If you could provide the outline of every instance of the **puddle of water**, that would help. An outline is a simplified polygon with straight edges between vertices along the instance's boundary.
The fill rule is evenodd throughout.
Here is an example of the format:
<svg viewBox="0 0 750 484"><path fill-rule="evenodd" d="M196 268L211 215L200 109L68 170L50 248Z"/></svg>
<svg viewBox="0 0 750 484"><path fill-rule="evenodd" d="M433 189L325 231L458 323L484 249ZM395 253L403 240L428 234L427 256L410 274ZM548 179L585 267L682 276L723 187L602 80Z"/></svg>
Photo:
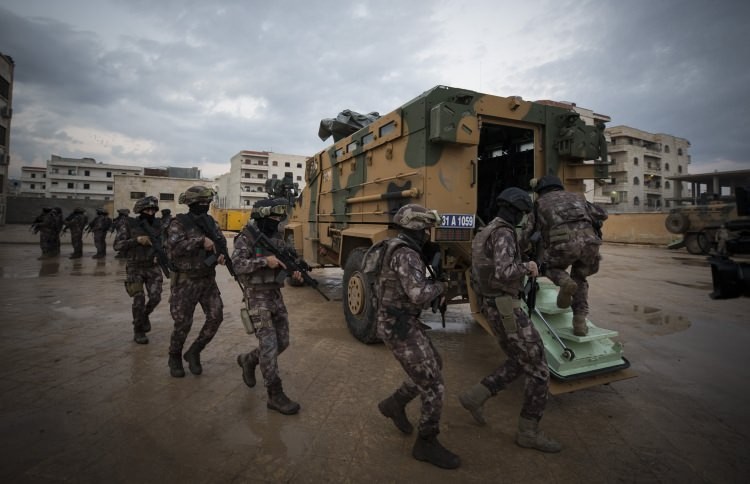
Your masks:
<svg viewBox="0 0 750 484"><path fill-rule="evenodd" d="M636 326L650 333L658 335L665 335L687 330L691 325L691 321L684 316L678 314L668 313L658 308L650 306L633 305L633 314L637 320Z"/></svg>

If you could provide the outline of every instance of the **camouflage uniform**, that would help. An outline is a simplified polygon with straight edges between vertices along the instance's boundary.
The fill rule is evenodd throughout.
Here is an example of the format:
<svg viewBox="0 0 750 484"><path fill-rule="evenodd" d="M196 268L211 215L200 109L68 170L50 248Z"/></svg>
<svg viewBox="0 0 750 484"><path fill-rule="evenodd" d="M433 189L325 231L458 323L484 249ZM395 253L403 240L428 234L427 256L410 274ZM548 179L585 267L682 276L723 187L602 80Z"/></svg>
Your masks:
<svg viewBox="0 0 750 484"><path fill-rule="evenodd" d="M129 209L118 209L118 213L117 217L113 219L112 226L110 227L110 231L115 233L119 233L119 230L122 225L127 223L129 218ZM117 258L123 258L126 256L115 248L114 250L118 253L114 256ZM128 210L126 213L125 210ZM114 242L113 247L114 249Z"/></svg>
<svg viewBox="0 0 750 484"><path fill-rule="evenodd" d="M425 276L426 268L420 254L413 247L400 243L399 239L392 239L388 245L398 245L387 250L380 275L377 281L379 302L377 315L378 335L401 365L408 377L396 392L397 399L408 402L420 395L422 403L419 427L420 434L437 435L443 406L444 385L441 373L443 361L425 331L425 325L418 319L423 307L443 293L444 288L442 283L428 281Z"/></svg>
<svg viewBox="0 0 750 484"><path fill-rule="evenodd" d="M165 244L166 252L175 270L171 279L170 313L174 321L174 330L171 337L169 352L172 357L182 354L183 345L192 326L195 307L199 303L206 316L205 322L192 346L201 350L212 340L223 320L223 304L220 292L215 280L215 265L207 266L204 261L211 255L204 248L205 233L195 224L193 213L187 213L173 218L168 226ZM223 237L217 223L209 216L205 214L216 227L216 231L223 240Z"/></svg>
<svg viewBox="0 0 750 484"><path fill-rule="evenodd" d="M549 376L542 340L526 313L521 308L518 296L523 286L524 277L529 273L528 264L521 261L521 252L514 227L500 218L495 218L484 230L488 231L485 238L476 237L477 243L484 243L483 250L494 266L494 279L498 290L491 295L485 295L481 309L493 329L499 344L509 358L491 374L480 381L494 396L522 374L526 376L524 401L521 412L522 417L539 421L542 417L548 396ZM500 311L509 312L508 321L504 324ZM501 301L499 308L496 301Z"/></svg>
<svg viewBox="0 0 750 484"><path fill-rule="evenodd" d="M94 242L96 249L96 253L92 258L101 258L106 256L106 239L107 233L110 229L113 223L107 212L103 210L97 210L97 216L92 221L89 226L94 238Z"/></svg>
<svg viewBox="0 0 750 484"><path fill-rule="evenodd" d="M53 207L52 209L54 230L53 231L52 239L53 249L52 255L58 255L60 252L60 233L63 227L63 222L62 209L58 207Z"/></svg>
<svg viewBox="0 0 750 484"><path fill-rule="evenodd" d="M135 218L125 217L124 223L120 223L114 244L114 249L124 254L127 259L125 286L129 296L133 298L132 309L134 334L136 335L136 342L147 343L147 339L138 338L140 333L142 335L150 331L151 327L149 316L161 301L163 282L162 272L156 260L156 254L153 247L140 244L136 239L140 236L148 236L147 230L153 235L160 235L160 228L158 222L154 221L150 223L142 216ZM146 293L149 297L146 303Z"/></svg>
<svg viewBox="0 0 750 484"><path fill-rule="evenodd" d="M587 276L598 273L600 260L599 249L602 241L594 229L592 216L589 205L581 195L561 190L542 193L535 203L535 211L529 216L528 227L541 233L544 244L544 256L545 276L564 290L566 282L572 279L576 285L571 284L572 302L560 304L562 308L570 304L575 318L584 319L589 313ZM570 275L566 270L571 266Z"/></svg>
<svg viewBox="0 0 750 484"><path fill-rule="evenodd" d="M35 219L32 225L34 233L39 233L40 239L40 247L42 254L40 258L50 257L57 254L57 248L55 243L56 229L57 228L56 219L53 211L49 208L45 208L42 213Z"/></svg>
<svg viewBox="0 0 750 484"><path fill-rule="evenodd" d="M82 257L83 235L83 231L87 224L88 218L84 210L77 207L65 220L64 224L70 232L71 241L73 248L73 252L69 258L78 258Z"/></svg>

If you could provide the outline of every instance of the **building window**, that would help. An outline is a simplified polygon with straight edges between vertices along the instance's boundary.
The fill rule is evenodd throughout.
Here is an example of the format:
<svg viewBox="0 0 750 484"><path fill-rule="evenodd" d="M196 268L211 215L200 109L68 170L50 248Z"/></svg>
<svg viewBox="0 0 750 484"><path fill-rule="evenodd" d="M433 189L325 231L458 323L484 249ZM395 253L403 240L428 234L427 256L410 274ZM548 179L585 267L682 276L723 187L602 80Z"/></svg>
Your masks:
<svg viewBox="0 0 750 484"><path fill-rule="evenodd" d="M276 161L272 161L272 166L276 167L277 165L278 167L278 162Z"/></svg>
<svg viewBox="0 0 750 484"><path fill-rule="evenodd" d="M263 173L259 173L257 176L258 179L262 179L264 178L264 174Z"/></svg>
<svg viewBox="0 0 750 484"><path fill-rule="evenodd" d="M297 163L297 168L301 168L300 169L302 168L302 163Z"/></svg>
<svg viewBox="0 0 750 484"><path fill-rule="evenodd" d="M42 189L46 189L46 184L42 184L42 188L41 186Z"/></svg>
<svg viewBox="0 0 750 484"><path fill-rule="evenodd" d="M683 155L683 151L682 148L678 148L678 155L681 156Z"/></svg>
<svg viewBox="0 0 750 484"><path fill-rule="evenodd" d="M670 167L669 163L665 163L665 171L669 171Z"/></svg>
<svg viewBox="0 0 750 484"><path fill-rule="evenodd" d="M297 181L301 181L302 179L302 177L301 176L297 176Z"/></svg>
<svg viewBox="0 0 750 484"><path fill-rule="evenodd" d="M290 167L290 162L285 162L285 167Z"/></svg>
<svg viewBox="0 0 750 484"><path fill-rule="evenodd" d="M277 174L272 174L272 179L277 179Z"/></svg>
<svg viewBox="0 0 750 484"><path fill-rule="evenodd" d="M52 186L57 186L58 184L58 182L57 181L53 181L52 183L51 181Z"/></svg>
<svg viewBox="0 0 750 484"><path fill-rule="evenodd" d="M57 168L53 168L52 171L53 174L57 174L58 173L58 169Z"/></svg>
<svg viewBox="0 0 750 484"><path fill-rule="evenodd" d="M245 205L249 205L248 206L250 205L250 200L245 200Z"/></svg>
<svg viewBox="0 0 750 484"><path fill-rule="evenodd" d="M244 176L245 178L249 178L251 177L250 174L251 173L245 173Z"/></svg>
<svg viewBox="0 0 750 484"><path fill-rule="evenodd" d="M35 173L31 173L31 178L36 178L36 174Z"/></svg>
<svg viewBox="0 0 750 484"><path fill-rule="evenodd" d="M106 172L106 177L110 178L111 176L112 178L112 173L113 172L110 171Z"/></svg>
<svg viewBox="0 0 750 484"><path fill-rule="evenodd" d="M89 170L85 170L84 172L84 176L90 176L90 172Z"/></svg>
<svg viewBox="0 0 750 484"><path fill-rule="evenodd" d="M637 165L639 164L639 161L638 157L634 157L633 161L634 165L638 166Z"/></svg>
<svg viewBox="0 0 750 484"><path fill-rule="evenodd" d="M172 193L160 193L159 198L159 200L168 201L174 201L174 194Z"/></svg>
<svg viewBox="0 0 750 484"><path fill-rule="evenodd" d="M111 185L107 185L107 188L106 189L111 191L113 188L113 186Z"/></svg>
<svg viewBox="0 0 750 484"><path fill-rule="evenodd" d="M682 166L680 165L678 165L678 173L682 173Z"/></svg>
<svg viewBox="0 0 750 484"><path fill-rule="evenodd" d="M74 175L76 174L75 169L68 169L68 175Z"/></svg>
<svg viewBox="0 0 750 484"><path fill-rule="evenodd" d="M106 201L110 200L110 197L109 196L105 196L104 199Z"/></svg>
<svg viewBox="0 0 750 484"><path fill-rule="evenodd" d="M74 187L74 183L67 183L67 188L69 189L73 189Z"/></svg>
<svg viewBox="0 0 750 484"><path fill-rule="evenodd" d="M635 196L633 200L633 204L636 206L638 206L640 203L639 197L637 196Z"/></svg>
<svg viewBox="0 0 750 484"><path fill-rule="evenodd" d="M130 199L135 200L137 200L145 197L146 196L145 192L130 192Z"/></svg>
<svg viewBox="0 0 750 484"><path fill-rule="evenodd" d="M666 208L670 208L671 204L669 200L666 200L665 202L665 206Z"/></svg>
<svg viewBox="0 0 750 484"><path fill-rule="evenodd" d="M35 184L31 183L33 184L30 184L30 189L35 189Z"/></svg>
<svg viewBox="0 0 750 484"><path fill-rule="evenodd" d="M665 145L664 148L664 152L666 153L670 153L670 149L668 145Z"/></svg>
<svg viewBox="0 0 750 484"><path fill-rule="evenodd" d="M83 189L87 190L90 189L90 184L86 183L83 184Z"/></svg>
<svg viewBox="0 0 750 484"><path fill-rule="evenodd" d="M639 179L638 177L634 177L633 180L633 185L639 185L640 183Z"/></svg>
<svg viewBox="0 0 750 484"><path fill-rule="evenodd" d="M665 181L664 185L665 189L669 189L670 187L670 183L669 181Z"/></svg>
<svg viewBox="0 0 750 484"><path fill-rule="evenodd" d="M628 142L631 146L633 144L633 140L632 138L628 138Z"/></svg>

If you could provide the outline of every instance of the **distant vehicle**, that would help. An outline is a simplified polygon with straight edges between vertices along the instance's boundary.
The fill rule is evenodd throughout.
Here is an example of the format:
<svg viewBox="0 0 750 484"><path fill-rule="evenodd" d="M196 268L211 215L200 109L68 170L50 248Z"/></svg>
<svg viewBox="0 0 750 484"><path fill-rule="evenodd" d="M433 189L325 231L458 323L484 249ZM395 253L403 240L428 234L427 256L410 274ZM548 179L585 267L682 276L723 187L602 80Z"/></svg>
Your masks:
<svg viewBox="0 0 750 484"><path fill-rule="evenodd" d="M308 262L343 267L343 304L348 327L355 337L365 343L376 342L374 283L362 270L362 259L370 246L397 233L392 224L394 213L406 203L417 203L440 212L443 225L433 230L431 239L440 245L442 268L449 281L447 293L450 304L470 303L474 318L491 334L490 328L480 311L480 296L473 290L470 278L472 238L496 215L495 198L505 188L515 186L530 190L530 179L551 173L560 177L569 191L583 192L583 179L607 178L607 156L603 124L587 126L574 110L553 103L523 101L520 97L502 97L438 85L386 115L361 115L348 111L321 122L322 139L333 133L335 143L306 160L306 186L297 199L283 235ZM609 339L617 333L598 328L585 338L572 335L571 312L544 304L544 294L557 288L543 286L541 300L553 327L549 328L535 314L532 318L543 337L552 374L563 380L618 370L628 366L620 346ZM357 121L347 129L347 119Z"/></svg>

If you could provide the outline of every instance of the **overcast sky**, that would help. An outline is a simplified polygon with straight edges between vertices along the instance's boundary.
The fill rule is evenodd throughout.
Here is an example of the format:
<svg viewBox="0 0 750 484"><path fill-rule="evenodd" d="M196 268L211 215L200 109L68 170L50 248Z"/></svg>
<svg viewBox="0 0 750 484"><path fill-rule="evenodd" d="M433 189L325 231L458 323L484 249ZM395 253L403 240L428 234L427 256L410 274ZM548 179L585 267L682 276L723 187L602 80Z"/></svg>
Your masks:
<svg viewBox="0 0 750 484"><path fill-rule="evenodd" d="M0 0L0 51L16 60L11 139L11 176L20 176L21 165L44 166L51 154L127 165L200 167L205 178L228 172L230 157L245 148L308 156L328 146L317 137L319 122L345 109L385 114L434 86L441 84L504 96L519 95L527 100L548 99L573 102L613 118L608 126L627 125L650 132L673 134L692 143L690 173L750 168L750 26L750 1L667 0L597 1L533 0L365 1L135 0Z"/></svg>

